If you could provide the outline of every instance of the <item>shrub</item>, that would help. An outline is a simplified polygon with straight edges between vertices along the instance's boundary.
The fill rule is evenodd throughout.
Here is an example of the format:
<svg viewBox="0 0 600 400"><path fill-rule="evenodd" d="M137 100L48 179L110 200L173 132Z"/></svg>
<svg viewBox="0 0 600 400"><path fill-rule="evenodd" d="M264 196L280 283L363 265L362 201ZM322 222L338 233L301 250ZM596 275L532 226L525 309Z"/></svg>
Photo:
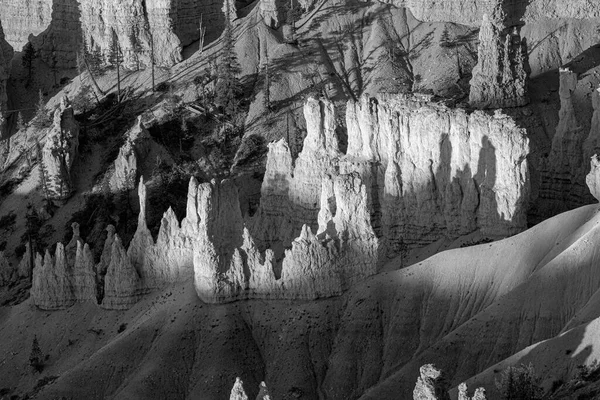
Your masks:
<svg viewBox="0 0 600 400"><path fill-rule="evenodd" d="M501 394L503 399L512 400L537 400L542 399L543 391L541 385L541 380L535 373L533 365L531 363L527 365L522 364L516 367L510 366L502 372L500 381L496 381L496 386Z"/></svg>
<svg viewBox="0 0 600 400"><path fill-rule="evenodd" d="M583 381L593 381L597 380L600 376L600 364L598 360L594 360L590 365L583 364L577 366L578 372L576 378Z"/></svg>

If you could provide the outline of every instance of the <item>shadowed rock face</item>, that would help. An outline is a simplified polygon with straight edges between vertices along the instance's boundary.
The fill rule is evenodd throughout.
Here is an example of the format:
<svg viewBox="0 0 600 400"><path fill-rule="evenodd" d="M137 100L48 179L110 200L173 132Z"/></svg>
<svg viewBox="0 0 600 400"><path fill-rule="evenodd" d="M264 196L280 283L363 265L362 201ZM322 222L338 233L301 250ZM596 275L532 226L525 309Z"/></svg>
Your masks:
<svg viewBox="0 0 600 400"><path fill-rule="evenodd" d="M66 98L63 98L60 107L55 111L54 116L53 124L47 133L46 138L42 151L42 170L43 180L42 185L47 197L53 199L65 199L69 197L74 189L71 180L71 168L77 154L79 143L79 126L75 119L73 109Z"/></svg>

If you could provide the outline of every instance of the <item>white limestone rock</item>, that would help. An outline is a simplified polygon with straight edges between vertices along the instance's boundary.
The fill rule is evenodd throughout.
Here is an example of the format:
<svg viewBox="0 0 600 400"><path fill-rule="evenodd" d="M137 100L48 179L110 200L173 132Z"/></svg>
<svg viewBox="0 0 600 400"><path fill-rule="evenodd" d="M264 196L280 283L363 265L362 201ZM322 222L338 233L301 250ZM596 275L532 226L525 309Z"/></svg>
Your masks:
<svg viewBox="0 0 600 400"><path fill-rule="evenodd" d="M413 400L449 400L446 383L443 378L441 371L431 364L427 364L420 367L420 375L415 386L413 393Z"/></svg>
<svg viewBox="0 0 600 400"><path fill-rule="evenodd" d="M71 168L78 151L79 141L79 126L74 117L74 112L66 97L62 101L60 107L55 111L53 125L47 134L45 143L42 150L42 173L44 177L42 183L45 187L45 191L48 197L52 199L66 199L71 195L74 189L71 178Z"/></svg>
<svg viewBox="0 0 600 400"><path fill-rule="evenodd" d="M69 266L67 264L64 247L61 243L57 243L54 258L47 249L43 258L38 254L36 257L35 266L33 270L31 296L35 305L40 308L46 310L54 310L67 308L74 304L76 300L71 280L72 276Z"/></svg>
<svg viewBox="0 0 600 400"><path fill-rule="evenodd" d="M245 392L243 388L243 381L238 377L237 377L231 392L230 396L230 400L248 400L248 397Z"/></svg>
<svg viewBox="0 0 600 400"><path fill-rule="evenodd" d="M141 287L141 280L139 274L131 263L119 236L115 234L111 249L110 262L104 280L104 296L101 305L103 308L121 310L129 308L138 301L142 292Z"/></svg>
<svg viewBox="0 0 600 400"><path fill-rule="evenodd" d="M77 242L76 254L72 273L73 275L72 281L74 296L77 301L90 301L97 305L97 293L96 278L94 270L94 258L88 243L84 244L80 241Z"/></svg>
<svg viewBox="0 0 600 400"><path fill-rule="evenodd" d="M114 170L112 176L110 177L109 184L111 191L132 190L135 186L139 174L138 167L147 156L151 145L151 136L143 124L140 116L133 127L125 134L125 142L121 147L118 155L114 163Z"/></svg>

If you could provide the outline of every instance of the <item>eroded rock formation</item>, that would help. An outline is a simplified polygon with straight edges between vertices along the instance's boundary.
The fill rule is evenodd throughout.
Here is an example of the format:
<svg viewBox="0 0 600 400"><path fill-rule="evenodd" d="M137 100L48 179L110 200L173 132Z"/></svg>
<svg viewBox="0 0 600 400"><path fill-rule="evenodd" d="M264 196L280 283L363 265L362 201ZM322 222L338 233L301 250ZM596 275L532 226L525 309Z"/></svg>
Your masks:
<svg viewBox="0 0 600 400"><path fill-rule="evenodd" d="M42 181L43 189L47 198L56 199L64 199L69 197L74 189L71 177L71 168L77 154L79 142L79 126L74 117L74 113L73 109L66 98L63 98L60 107L55 111L53 125L47 133L45 143L42 150L42 156L41 165L43 178Z"/></svg>
<svg viewBox="0 0 600 400"><path fill-rule="evenodd" d="M114 163L114 171L109 181L110 190L115 192L123 190L130 190L134 188L139 177L138 167L147 155L150 149L150 142L151 138L149 133L143 125L140 117L138 117L136 124L125 134L125 142L119 151L119 153Z"/></svg>
<svg viewBox="0 0 600 400"><path fill-rule="evenodd" d="M47 248L44 257L36 253L32 279L31 296L35 305L42 309L49 310L64 309L79 301L89 301L96 302L96 284L93 255L88 245L84 243L79 236L78 224L73 224L73 238L66 247L58 242L53 256ZM30 255L26 253L22 260L28 260Z"/></svg>
<svg viewBox="0 0 600 400"><path fill-rule="evenodd" d="M413 400L450 400L447 392L448 388L441 371L431 364L425 364L420 369L420 375L417 380L413 393Z"/></svg>
<svg viewBox="0 0 600 400"><path fill-rule="evenodd" d="M243 381L238 377L237 377L233 387L230 394L230 400L248 400L248 397L245 392L243 388Z"/></svg>
<svg viewBox="0 0 600 400"><path fill-rule="evenodd" d="M259 210L248 226L260 249L288 247L305 224L316 232L319 212L324 210L320 195L326 175L358 173L365 184L371 224L378 238L385 238L384 248L390 255L397 254L408 246L413 247L432 242L444 236L459 236L479 229L486 235L511 235L526 227L526 208L529 191L528 170L526 162L529 146L524 129L518 127L512 119L500 113L491 116L482 112L467 113L431 103L422 102L409 97L380 95L376 98L363 97L359 102L348 104L346 114L348 144L345 156L339 149L333 107L329 102L309 99L304 107L308 133L303 148L293 168L290 151L283 141L270 145Z"/></svg>
<svg viewBox="0 0 600 400"><path fill-rule="evenodd" d="M525 60L526 50L517 29L510 33L503 34L499 28L494 24L487 14L484 14L479 36L478 55L478 63L473 69L470 84L469 104L473 107L482 109L523 106L528 103L527 88L527 73L525 69Z"/></svg>
<svg viewBox="0 0 600 400"><path fill-rule="evenodd" d="M481 387L476 389L474 393L473 397L469 397L467 389L467 385L463 382L458 387L458 400L486 400L485 389Z"/></svg>
<svg viewBox="0 0 600 400"><path fill-rule="evenodd" d="M136 232L127 250L110 226L100 262L96 268L103 308L128 308L142 295L171 283L193 278L197 293L203 301L217 303L243 299L313 299L338 295L355 283L377 273L387 256L398 255L406 246L417 247L444 237L462 235L478 229L486 235L509 235L525 228L525 208L529 187L527 165L528 142L523 131L509 118L499 113L492 116L479 111L471 114L403 96L380 96L374 99L366 97L347 106L348 145L345 155L340 148L333 103L309 98L305 106L308 134L294 166L289 149L283 140L270 145L260 207L254 218L244 220L238 198L238 190L232 180L199 183L192 177L188 189L186 215L180 224L171 208L164 213L156 243L146 224L146 186L141 178L139 185L140 210ZM74 239L67 247L67 263L91 265L75 227ZM89 275L79 273L81 292L91 296Z"/></svg>

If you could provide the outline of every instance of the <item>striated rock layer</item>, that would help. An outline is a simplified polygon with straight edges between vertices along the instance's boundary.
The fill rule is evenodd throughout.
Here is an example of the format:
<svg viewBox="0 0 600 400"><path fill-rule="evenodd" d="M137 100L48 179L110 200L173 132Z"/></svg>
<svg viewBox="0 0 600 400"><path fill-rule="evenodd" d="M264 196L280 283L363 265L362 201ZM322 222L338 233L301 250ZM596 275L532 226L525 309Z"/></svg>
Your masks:
<svg viewBox="0 0 600 400"><path fill-rule="evenodd" d="M42 150L41 170L42 180L41 184L47 198L58 199L64 199L69 197L74 189L71 180L71 168L78 151L79 139L79 126L74 117L74 112L72 107L66 98L63 98L60 107L55 111L53 124L47 133L45 143Z"/></svg>

